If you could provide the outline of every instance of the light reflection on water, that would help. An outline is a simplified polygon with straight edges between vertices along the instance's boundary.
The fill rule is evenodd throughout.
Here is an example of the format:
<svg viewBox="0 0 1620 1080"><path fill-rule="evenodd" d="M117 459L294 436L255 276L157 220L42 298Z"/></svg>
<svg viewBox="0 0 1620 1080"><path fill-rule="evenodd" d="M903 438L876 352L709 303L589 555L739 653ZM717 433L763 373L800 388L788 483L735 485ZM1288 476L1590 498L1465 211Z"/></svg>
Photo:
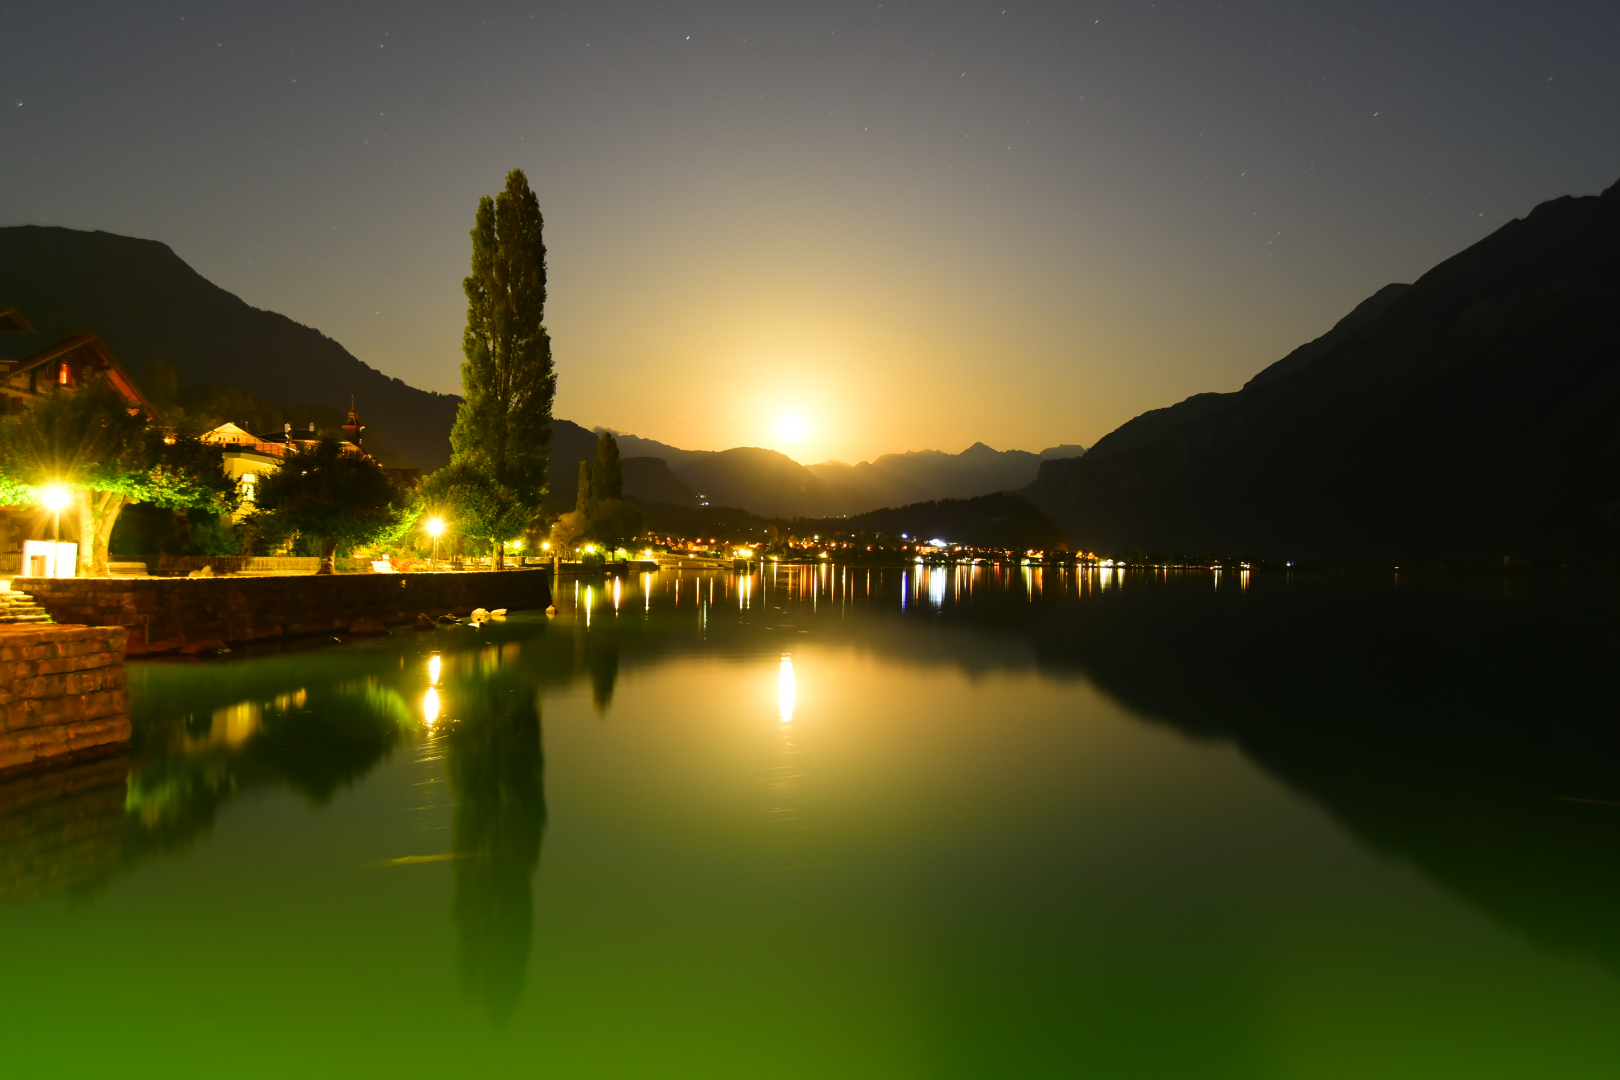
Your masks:
<svg viewBox="0 0 1620 1080"><path fill-rule="evenodd" d="M374 1073L449 1067L468 1074L755 1075L765 1059L774 1075L1597 1075L1616 1057L1620 931L1609 909L1619 828L1607 670L1615 606L1607 594L1210 573L920 564L899 568L773 565L752 575L672 573L566 583L554 623L532 614L323 649L204 664L146 663L131 668L138 738L130 759L0 787L0 1010L38 1037L13 1051L20 1073L146 1071L125 1049L160 1032L170 1048L151 1072L353 1075L357 1047ZM247 1019L298 1009L296 1030L267 1047Z"/></svg>

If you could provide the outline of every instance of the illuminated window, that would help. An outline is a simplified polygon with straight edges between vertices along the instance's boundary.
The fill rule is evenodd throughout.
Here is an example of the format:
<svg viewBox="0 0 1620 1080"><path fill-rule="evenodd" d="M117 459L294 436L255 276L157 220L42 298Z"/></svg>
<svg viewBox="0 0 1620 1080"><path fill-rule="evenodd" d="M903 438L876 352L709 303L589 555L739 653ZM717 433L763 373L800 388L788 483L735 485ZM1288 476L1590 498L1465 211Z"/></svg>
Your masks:
<svg viewBox="0 0 1620 1080"><path fill-rule="evenodd" d="M60 385L67 386L70 382L70 370L68 365L64 362L59 367L58 381Z"/></svg>

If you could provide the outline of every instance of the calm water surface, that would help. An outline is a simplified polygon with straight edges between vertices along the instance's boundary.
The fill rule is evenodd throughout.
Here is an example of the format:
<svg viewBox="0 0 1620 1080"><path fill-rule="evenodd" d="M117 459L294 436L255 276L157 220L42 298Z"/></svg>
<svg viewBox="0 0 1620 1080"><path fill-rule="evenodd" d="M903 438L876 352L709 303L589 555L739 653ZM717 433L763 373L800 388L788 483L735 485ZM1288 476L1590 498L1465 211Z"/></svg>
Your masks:
<svg viewBox="0 0 1620 1080"><path fill-rule="evenodd" d="M827 567L749 577L660 575L562 590L559 613L215 662L132 665L136 743L129 757L0 785L0 1070L5 1076L1108 1077L1610 1077L1620 1072L1620 722L1615 597L1602 585L1541 581L891 570Z"/></svg>

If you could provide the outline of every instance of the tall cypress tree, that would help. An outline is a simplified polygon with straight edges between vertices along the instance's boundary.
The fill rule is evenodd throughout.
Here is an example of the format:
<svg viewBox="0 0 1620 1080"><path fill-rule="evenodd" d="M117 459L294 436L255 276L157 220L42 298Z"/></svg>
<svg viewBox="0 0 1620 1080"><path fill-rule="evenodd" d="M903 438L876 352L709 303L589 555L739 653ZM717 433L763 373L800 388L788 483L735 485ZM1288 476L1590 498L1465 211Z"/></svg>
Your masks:
<svg viewBox="0 0 1620 1080"><path fill-rule="evenodd" d="M596 458L592 472L592 493L595 501L616 500L622 498L623 488L623 474L622 461L614 433L605 430L599 433Z"/></svg>
<svg viewBox="0 0 1620 1080"><path fill-rule="evenodd" d="M499 195L480 198L472 231L471 274L463 281L469 313L463 340L463 398L451 435L454 463L472 466L488 477L530 516L539 510L545 492L556 378L544 318L546 274L543 220L537 200L521 170L511 170ZM509 526L511 537L521 532L528 519L517 520ZM501 546L495 544L495 565L501 565Z"/></svg>
<svg viewBox="0 0 1620 1080"><path fill-rule="evenodd" d="M596 500L593 489L593 470L590 462L581 459L579 464L576 500L576 512L587 518L594 512L596 505Z"/></svg>

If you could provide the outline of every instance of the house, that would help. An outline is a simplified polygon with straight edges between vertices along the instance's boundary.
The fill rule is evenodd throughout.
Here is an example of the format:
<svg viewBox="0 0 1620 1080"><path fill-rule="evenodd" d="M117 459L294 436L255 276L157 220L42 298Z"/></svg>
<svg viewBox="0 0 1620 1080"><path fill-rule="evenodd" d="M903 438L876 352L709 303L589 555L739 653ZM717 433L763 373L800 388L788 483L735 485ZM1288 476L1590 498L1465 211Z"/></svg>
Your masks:
<svg viewBox="0 0 1620 1080"><path fill-rule="evenodd" d="M224 471L235 480L242 499L241 506L235 516L238 520L252 509L254 490L261 475L279 468L288 454L311 449L319 443L319 437L312 422L307 432L294 430L291 424L284 424L282 432L256 436L233 423L226 423L200 436L203 442L222 447ZM361 443L365 426L360 421L351 398L351 408L342 427L345 438L338 442L343 455L372 459ZM411 484L420 479L420 470L389 469L396 480Z"/></svg>
<svg viewBox="0 0 1620 1080"><path fill-rule="evenodd" d="M37 333L21 313L14 308L0 309L0 415L10 415L23 411L31 400L60 388L80 385L90 372L101 372L134 409L140 409L154 419L159 419L158 412L117 360L96 335L64 332Z"/></svg>

